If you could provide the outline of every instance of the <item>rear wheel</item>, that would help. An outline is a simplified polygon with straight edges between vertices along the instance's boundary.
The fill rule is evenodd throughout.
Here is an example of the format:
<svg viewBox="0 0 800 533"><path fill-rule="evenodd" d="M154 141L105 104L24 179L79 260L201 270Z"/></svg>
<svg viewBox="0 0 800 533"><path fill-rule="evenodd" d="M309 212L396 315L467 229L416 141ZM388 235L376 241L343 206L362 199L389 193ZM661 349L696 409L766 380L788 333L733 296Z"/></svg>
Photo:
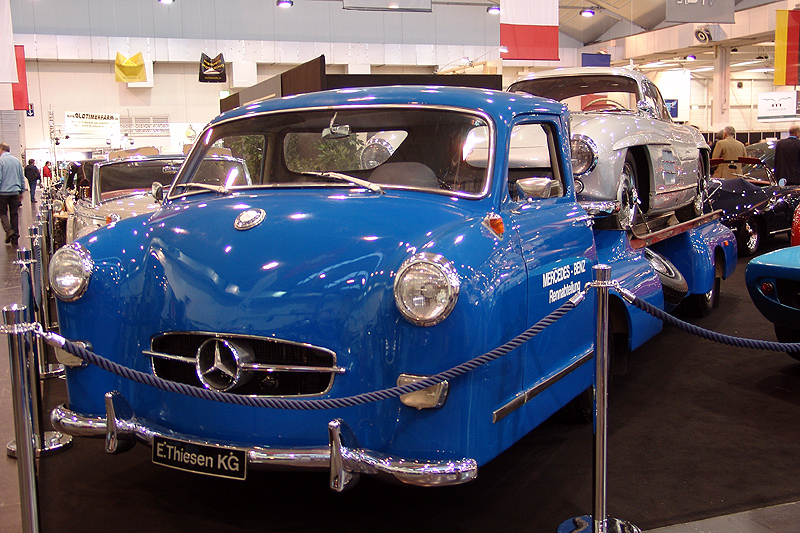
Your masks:
<svg viewBox="0 0 800 533"><path fill-rule="evenodd" d="M681 304L683 309L690 315L698 317L704 317L709 315L712 310L718 306L719 294L721 283L721 277L715 277L713 285L711 290L704 294L693 294L686 297L685 301Z"/></svg>
<svg viewBox="0 0 800 533"><path fill-rule="evenodd" d="M634 224L638 210L639 200L636 188L637 179L635 161L632 153L628 152L625 160L620 178L620 185L618 191L618 201L620 205L620 211L618 215L619 226L623 229L630 229Z"/></svg>
<svg viewBox="0 0 800 533"><path fill-rule="evenodd" d="M707 189L707 179L702 170L704 167L702 157L698 162L700 173L698 177L698 183L696 189L696 194L692 203L678 210L676 215L680 222L687 221L699 217L704 213L706 201L708 196Z"/></svg>
<svg viewBox="0 0 800 533"><path fill-rule="evenodd" d="M688 285L685 279L678 269L667 259L649 248L645 248L645 256L658 275L661 282L665 305L676 306L682 302L688 292Z"/></svg>
<svg viewBox="0 0 800 533"><path fill-rule="evenodd" d="M738 229L736 235L740 255L745 256L750 256L756 253L760 246L762 239L762 229L758 219L754 218L747 219Z"/></svg>

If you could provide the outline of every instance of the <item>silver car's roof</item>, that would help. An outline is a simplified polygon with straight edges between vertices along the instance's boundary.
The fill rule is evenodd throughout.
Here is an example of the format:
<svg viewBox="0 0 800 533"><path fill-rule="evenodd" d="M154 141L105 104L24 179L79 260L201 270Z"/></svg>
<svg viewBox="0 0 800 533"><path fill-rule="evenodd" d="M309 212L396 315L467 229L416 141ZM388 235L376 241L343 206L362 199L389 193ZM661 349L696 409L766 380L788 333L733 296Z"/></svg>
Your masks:
<svg viewBox="0 0 800 533"><path fill-rule="evenodd" d="M640 86L644 80L650 80L646 75L641 72L629 68L611 67L571 67L544 71L532 72L520 77L515 80L512 84L522 81L529 80L546 78L587 75L602 75L621 76L636 80Z"/></svg>

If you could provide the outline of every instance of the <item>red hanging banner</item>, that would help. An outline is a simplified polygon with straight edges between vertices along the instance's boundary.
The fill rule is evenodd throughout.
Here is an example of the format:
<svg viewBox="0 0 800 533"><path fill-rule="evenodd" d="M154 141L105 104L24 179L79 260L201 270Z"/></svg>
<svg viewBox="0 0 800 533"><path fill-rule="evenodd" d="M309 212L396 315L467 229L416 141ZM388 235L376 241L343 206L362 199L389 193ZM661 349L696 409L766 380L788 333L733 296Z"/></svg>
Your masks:
<svg viewBox="0 0 800 533"><path fill-rule="evenodd" d="M15 45L14 47L16 62L16 66L19 83L12 83L12 90L13 106L14 110L29 110L29 102L27 82L25 58L24 49L24 45Z"/></svg>

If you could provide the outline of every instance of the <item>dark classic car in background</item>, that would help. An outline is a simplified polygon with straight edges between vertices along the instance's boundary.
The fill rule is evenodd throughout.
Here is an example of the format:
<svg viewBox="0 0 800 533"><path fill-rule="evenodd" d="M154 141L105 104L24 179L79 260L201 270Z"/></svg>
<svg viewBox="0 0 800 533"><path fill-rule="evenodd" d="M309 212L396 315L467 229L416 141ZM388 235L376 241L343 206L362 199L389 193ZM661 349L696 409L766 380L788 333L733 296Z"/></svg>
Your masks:
<svg viewBox="0 0 800 533"><path fill-rule="evenodd" d="M708 197L712 210L723 210L722 222L736 231L737 241L740 255L746 256L756 254L764 239L791 231L793 215L800 202L800 186L777 183L771 169L759 159L751 157L743 157L738 160L742 165L742 173L736 177L723 180L714 179L710 181ZM726 164L720 160L719 164Z"/></svg>
<svg viewBox="0 0 800 533"><path fill-rule="evenodd" d="M88 161L81 165L83 171L75 182L75 192L67 191L59 196L57 220L61 228L55 232L57 237L63 236L63 240L57 240L56 245L60 246L88 234L105 225L141 214L153 212L159 207L164 187L169 187L185 159L184 155L160 155L144 156L138 155L130 157L105 161ZM207 155L206 172L215 166L220 168L219 172L249 180L243 161L233 158L222 149Z"/></svg>
<svg viewBox="0 0 800 533"><path fill-rule="evenodd" d="M583 290L598 262L609 264L619 285L660 308L665 302L659 277L641 249L633 249L626 231L609 231L596 239L591 216L577 203L570 160L568 112L561 104L529 95L453 87L411 86L340 89L267 100L222 114L204 129L159 208L153 214L117 221L59 249L50 262L50 280L58 299L59 333L130 369L233 398L337 399L409 383L460 365L513 339ZM473 480L478 469L575 398L584 398L593 381L595 292L589 291L586 301L509 354L452 380L395 398L328 410L268 408L213 401L153 388L100 369L65 360L70 403L54 410L51 419L59 430L74 435L107 436L107 452L120 453L138 441L152 446L154 463L206 474L243 478L247 468L328 468L332 489L344 490L361 474L383 474L414 485L448 485ZM657 244L659 253L677 258L693 296L705 295L736 268L732 232L716 221ZM660 330L661 322L614 296L614 347L634 350ZM200 454L220 460L236 454L236 469L213 470L190 460ZM226 149L245 169L215 166L208 154Z"/></svg>
<svg viewBox="0 0 800 533"><path fill-rule="evenodd" d="M752 300L760 312L773 324L778 341L788 343L800 342L800 246L793 246L763 254L753 259L748 263L745 276L748 291ZM800 353L789 353L793 357L800 360Z"/></svg>
<svg viewBox="0 0 800 533"><path fill-rule="evenodd" d="M644 74L627 68L585 67L531 73L511 84L508 91L528 93L557 100L568 106L571 112L571 135L573 171L578 182L578 198L582 203L614 200L620 202L619 225L625 229L636 223L638 213L647 218L676 212L683 221L702 214L706 181L709 175L709 147L697 128L674 123L658 89Z"/></svg>

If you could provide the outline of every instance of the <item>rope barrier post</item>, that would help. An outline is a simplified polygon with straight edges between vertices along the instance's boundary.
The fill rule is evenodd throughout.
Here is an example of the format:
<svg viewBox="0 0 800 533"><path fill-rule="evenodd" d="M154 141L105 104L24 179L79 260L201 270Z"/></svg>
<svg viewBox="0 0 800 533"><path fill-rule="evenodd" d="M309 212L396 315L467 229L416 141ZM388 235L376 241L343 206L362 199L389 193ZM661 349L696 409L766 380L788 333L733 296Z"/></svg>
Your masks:
<svg viewBox="0 0 800 533"><path fill-rule="evenodd" d="M33 431L36 454L40 456L65 449L72 444L72 437L56 431L45 431L43 423L44 417L40 368L40 351L39 347L41 338L30 340L30 349L23 352L26 358L25 367L28 377L28 394L31 404L30 413ZM17 263L20 268L20 278L23 298L25 305L21 306L22 312L22 322L29 323L34 321L36 304L34 274L32 266L35 262L32 258L32 251L21 247L17 252ZM7 455L11 457L17 457L17 441L10 441L6 447Z"/></svg>
<svg viewBox="0 0 800 533"><path fill-rule="evenodd" d="M33 320L43 325L48 332L51 328L48 291L44 279L47 275L46 267L49 263L41 233L41 219L40 223L29 227L29 235L31 243L31 250L33 254L32 279L31 288L33 292L32 298ZM42 337L37 337L39 360L39 367L40 377L44 379L64 376L64 366L56 363L50 363L48 355L51 351L47 346Z"/></svg>
<svg viewBox="0 0 800 533"><path fill-rule="evenodd" d="M594 285L597 291L596 332L596 342L595 359L596 365L594 389L594 461L593 484L593 516L584 515L567 520L558 527L557 533L642 533L638 527L622 520L608 517L606 508L607 486L607 394L609 359L609 342L610 320L609 294L611 267L602 263L593 267L595 278Z"/></svg>
<svg viewBox="0 0 800 533"><path fill-rule="evenodd" d="M8 336L16 442L22 443L18 451L18 471L23 532L38 532L38 491L35 466L34 440L32 422L32 404L30 396L31 385L26 368L26 353L33 345L30 331L26 332L20 328L15 328L13 333ZM23 323L26 312L25 306L19 307L15 304L3 308L4 323L8 329Z"/></svg>

